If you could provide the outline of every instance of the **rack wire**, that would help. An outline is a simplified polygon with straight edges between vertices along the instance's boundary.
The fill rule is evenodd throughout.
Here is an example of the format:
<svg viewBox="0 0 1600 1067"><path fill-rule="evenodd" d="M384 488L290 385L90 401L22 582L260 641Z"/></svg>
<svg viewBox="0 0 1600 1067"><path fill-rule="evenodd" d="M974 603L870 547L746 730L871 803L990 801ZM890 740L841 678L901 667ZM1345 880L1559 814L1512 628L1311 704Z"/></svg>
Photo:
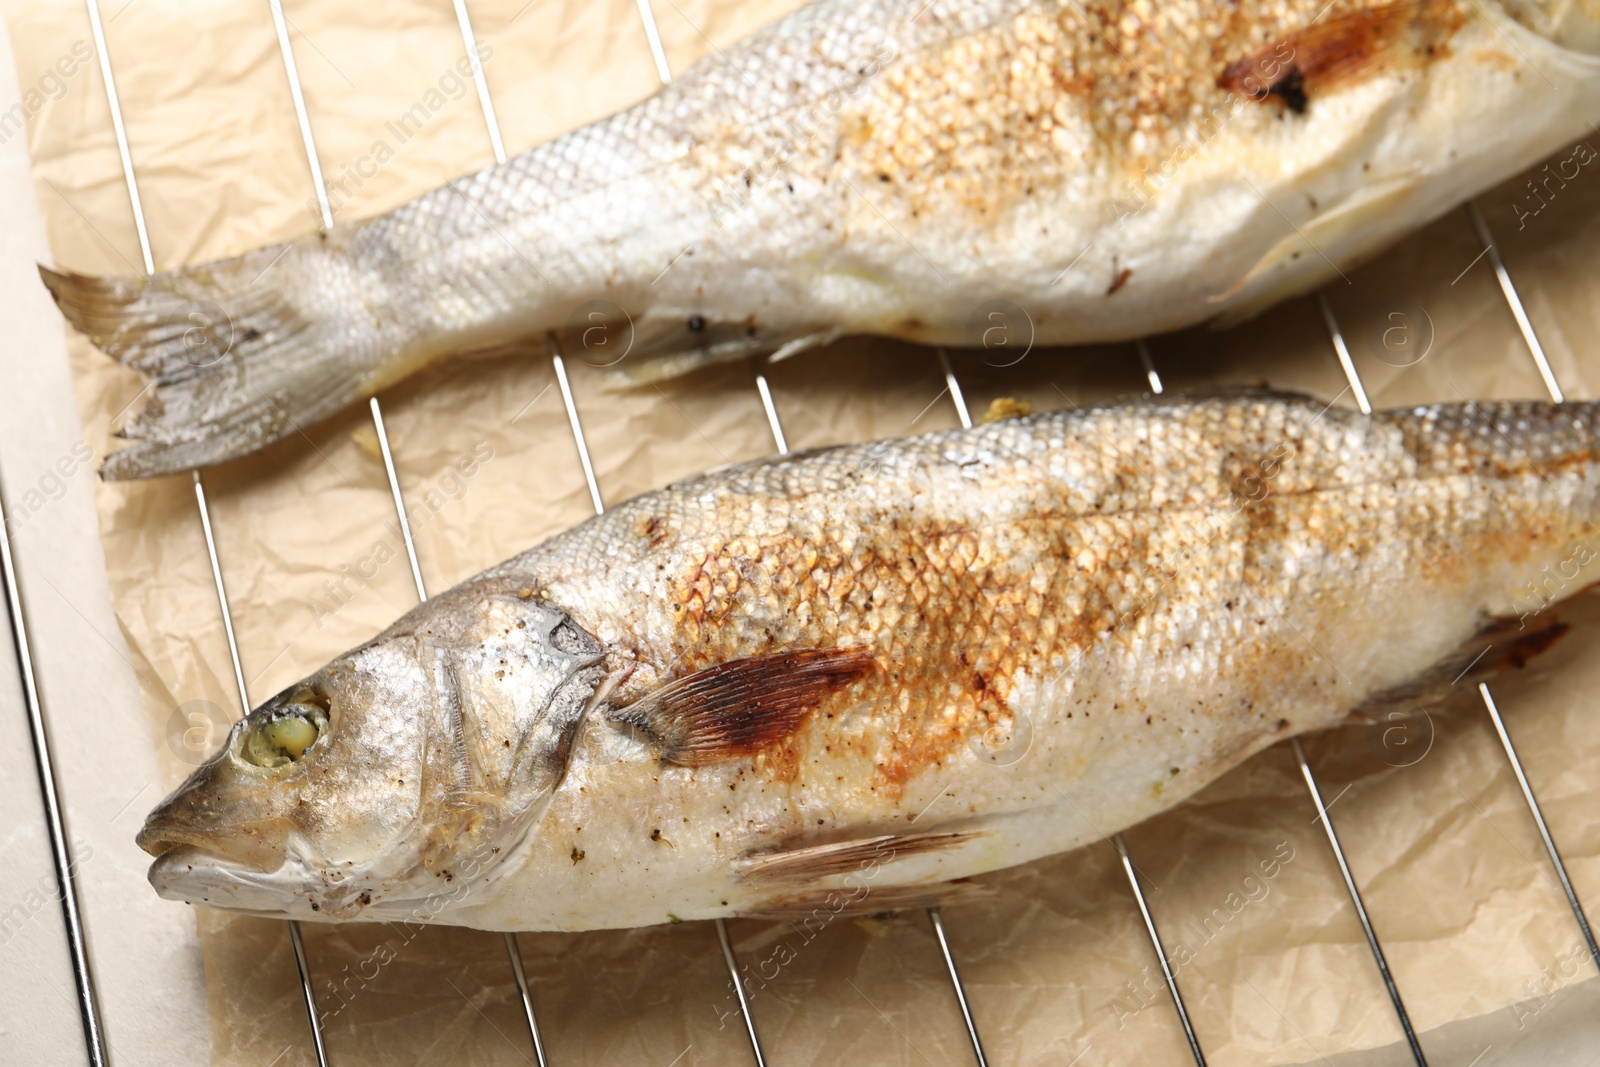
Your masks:
<svg viewBox="0 0 1600 1067"><path fill-rule="evenodd" d="M1426 1067L1424 1055L1363 903L1300 742L1296 737L1291 744L1335 856L1353 905L1417 1066ZM1522 764L1485 681L1477 687L1509 763L1593 962L1600 970L1600 952L1580 900L1572 886L1555 841L1550 834L1535 794L1523 771ZM1552 402L1559 404L1566 400L1499 250L1498 244L1476 200L1469 200L1463 209L1492 265L1503 296L1519 328ZM1318 292L1316 299L1340 364L1363 414L1372 412L1363 383L1352 360L1341 329L1326 297Z"/></svg>
<svg viewBox="0 0 1600 1067"><path fill-rule="evenodd" d="M1523 769L1522 762L1506 729L1488 684L1479 683L1478 690L1540 837L1593 963L1600 971L1600 951L1584 909L1569 879L1565 864L1544 819L1542 811ZM1464 207L1468 218L1484 247L1506 302L1521 332L1530 354L1552 401L1559 404L1565 402L1565 397L1529 318L1518 291L1506 267L1497 242L1477 202L1473 199Z"/></svg>
<svg viewBox="0 0 1600 1067"><path fill-rule="evenodd" d="M1290 739L1291 748L1334 856L1340 875L1416 1066L1427 1067L1425 1056L1347 861L1343 847L1322 800L1321 791L1298 737ZM1180 1026L1197 1067L1206 1067L1206 1060L1153 917L1142 894L1136 871L1121 834L1113 834L1113 842L1136 900L1145 929L1156 954ZM1362 414L1372 414L1371 406L1332 310L1324 295L1319 292L1313 298L1329 331L1335 352ZM1134 344L1154 393L1162 392L1161 382L1147 344L1141 340Z"/></svg>
<svg viewBox="0 0 1600 1067"><path fill-rule="evenodd" d="M66 826L52 762L45 713L33 667L26 613L6 530L4 494L0 492L0 565L26 706L88 1056L91 1067L105 1067L107 1055L90 957L85 943ZM1426 1067L1426 1060L1299 739L1290 745L1415 1063ZM1593 963L1600 969L1600 948L1487 683L1478 690ZM153 273L153 256L97 0L85 0L97 52L145 272ZM1484 216L1474 201L1463 209L1484 247L1505 299L1552 401L1562 403L1564 396ZM1197 1066L1205 1067L1205 1058L1126 844L1120 833L1111 836L1147 934L1162 970L1177 1018ZM268 0L324 228L333 227L332 213L280 0ZM192 483L241 707L247 714L250 704L202 478L195 470ZM379 400L373 397L370 411L418 599L427 596L401 486ZM465 0L452 0L495 160L502 164L507 158ZM551 360L595 513L605 509L557 336L550 334ZM940 912L932 907L926 911L978 1066L987 1067L984 1050ZM308 1021L309 1038L319 1067L329 1064L320 1017L298 923L286 922ZM1328 300L1319 292L1314 300L1359 410L1371 413L1370 401ZM766 1065L726 922L713 923L757 1066ZM546 1056L516 936L502 935L538 1066L546 1067ZM753 377L778 453L787 454L788 446L771 388L758 360ZM660 81L672 76L649 0L635 0ZM973 425L965 397L945 351L937 352L948 393L963 427ZM1154 394L1164 388L1146 342L1133 345Z"/></svg>
<svg viewBox="0 0 1600 1067"><path fill-rule="evenodd" d="M31 742L50 845L52 863L57 883L75 989L90 1067L105 1067L107 1056L97 992L86 942L77 892L75 867L68 844L70 839L59 791L33 660L26 619L10 541L10 523L5 508L3 488L0 488L0 580L3 584L14 650L22 686Z"/></svg>
<svg viewBox="0 0 1600 1067"><path fill-rule="evenodd" d="M97 0L85 0L98 53L115 135L140 246L143 267L147 275L154 273L153 257L131 153ZM241 716L249 713L251 705L239 655L238 646L201 475L198 470L191 472L194 492L222 617L239 698ZM296 965L318 1067L328 1067L320 1021L298 922L290 919L286 924ZM270 0L281 41L287 39L278 0ZM297 110L304 116L304 105L297 88L295 92ZM328 219L325 195L322 200L324 219ZM292 57L285 60L292 69Z"/></svg>

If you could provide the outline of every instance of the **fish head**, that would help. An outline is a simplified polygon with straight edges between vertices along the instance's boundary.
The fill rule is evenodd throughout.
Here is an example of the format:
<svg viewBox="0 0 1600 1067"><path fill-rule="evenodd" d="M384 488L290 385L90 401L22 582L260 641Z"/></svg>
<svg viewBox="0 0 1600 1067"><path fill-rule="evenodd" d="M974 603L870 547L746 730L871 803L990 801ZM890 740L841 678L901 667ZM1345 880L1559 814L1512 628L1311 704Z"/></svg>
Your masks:
<svg viewBox="0 0 1600 1067"><path fill-rule="evenodd" d="M576 731L605 675L599 643L561 611L517 594L462 587L422 607L375 640L346 654L253 710L233 727L224 745L150 814L137 840L155 858L149 878L162 897L280 917L310 919L432 919L496 876L561 780Z"/></svg>

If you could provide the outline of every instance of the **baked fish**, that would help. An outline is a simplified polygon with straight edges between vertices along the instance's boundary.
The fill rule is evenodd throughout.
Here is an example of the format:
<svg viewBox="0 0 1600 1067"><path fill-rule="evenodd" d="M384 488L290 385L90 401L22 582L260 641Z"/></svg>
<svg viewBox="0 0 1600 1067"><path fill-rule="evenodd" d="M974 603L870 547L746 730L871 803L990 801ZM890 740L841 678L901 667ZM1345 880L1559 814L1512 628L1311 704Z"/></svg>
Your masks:
<svg viewBox="0 0 1600 1067"><path fill-rule="evenodd" d="M415 920L511 931L621 927L724 916L826 915L927 903L963 891L963 879L1083 845L1170 807L1261 749L1293 735L1435 699L1468 673L1523 662L1563 631L1545 603L1592 559L1600 474L1594 443L1600 404L1521 403L1426 407L1368 417L1296 396L1252 394L1102 406L893 441L811 452L713 472L633 499L415 608L385 632L253 710L216 754L150 815L137 840L155 859L149 878L164 897L300 920Z"/></svg>
<svg viewBox="0 0 1600 1067"><path fill-rule="evenodd" d="M1060 344L1127 339L1255 310L1303 291L1586 132L1600 113L1600 10L1595 0L1161 0L822 0L695 66L644 103L433 191L386 215L228 259L132 279L42 271L66 318L107 352L155 381L147 402L122 430L136 443L106 459L106 478L148 477L218 462L285 437L451 352L564 331L587 359L649 377L746 354L787 355L851 332L939 344Z"/></svg>

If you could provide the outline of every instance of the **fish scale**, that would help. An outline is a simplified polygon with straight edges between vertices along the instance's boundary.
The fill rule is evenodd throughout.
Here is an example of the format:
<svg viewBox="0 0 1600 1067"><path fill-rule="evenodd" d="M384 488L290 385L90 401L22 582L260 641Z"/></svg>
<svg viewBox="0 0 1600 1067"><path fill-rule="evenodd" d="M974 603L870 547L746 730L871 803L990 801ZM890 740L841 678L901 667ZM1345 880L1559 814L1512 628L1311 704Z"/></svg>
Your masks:
<svg viewBox="0 0 1600 1067"><path fill-rule="evenodd" d="M1592 551L1600 472L1593 444L1600 404L1509 403L1426 407L1367 416L1293 395L1243 393L1114 403L895 441L801 453L716 471L634 498L415 608L386 632L251 713L218 756L152 815L141 836L162 894L228 907L326 920L410 917L496 929L582 929L726 916L908 906L968 891L970 877L1084 844L1172 806L1259 750L1289 736L1440 699L1462 673L1519 665L1562 632L1532 592L1555 568L1571 592ZM268 726L289 715L326 725L317 743L266 768L248 766Z"/></svg>
<svg viewBox="0 0 1600 1067"><path fill-rule="evenodd" d="M108 352L155 379L147 402L122 429L134 443L106 460L108 478L147 477L212 463L261 448L456 351L533 343L563 330L576 353L595 324L607 326L604 362L639 380L677 374L714 361L762 353L788 356L852 332L933 344L982 346L999 314L1009 336L1050 345L1130 339L1211 320L1234 321L1317 285L1586 131L1600 114L1600 20L1593 5L1544 0L1302 0L1089 0L820 0L727 49L715 51L641 104L427 193L387 214L237 257L132 280L43 271L66 318Z"/></svg>

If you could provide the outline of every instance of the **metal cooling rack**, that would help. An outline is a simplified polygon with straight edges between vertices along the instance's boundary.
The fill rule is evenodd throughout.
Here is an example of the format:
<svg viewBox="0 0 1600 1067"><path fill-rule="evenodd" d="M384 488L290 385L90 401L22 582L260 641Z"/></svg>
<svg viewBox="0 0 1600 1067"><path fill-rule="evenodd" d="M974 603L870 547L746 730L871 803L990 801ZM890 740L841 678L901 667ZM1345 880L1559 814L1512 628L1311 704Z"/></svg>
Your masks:
<svg viewBox="0 0 1600 1067"><path fill-rule="evenodd" d="M104 1067L108 1061L91 961L85 942L66 830L33 662L24 606L17 581L0 493L0 565L11 622L74 979L90 1065ZM1365 938L1417 1067L1427 1062L1303 748L1298 738L1289 742ZM1487 683L1478 685L1480 695L1594 964L1600 969L1600 949ZM86 0L145 271L154 272L150 244L97 1ZM1493 235L1475 201L1465 207L1552 402L1565 400ZM1207 1064L1127 846L1120 833L1111 837L1172 1001L1175 1015L1197 1067ZM280 0L268 1L324 227L333 227L332 213ZM251 709L201 475L193 471L192 482L243 715ZM427 596L379 400L370 400L371 415L419 601ZM452 0L495 159L502 164L507 157L478 53L466 0ZM551 333L552 362L595 513L605 510L557 337ZM978 1066L987 1067L986 1056L939 910L929 907L927 914ZM319 1067L330 1064L317 1001L298 923L286 920L308 1022L308 1039ZM713 923L756 1065L765 1067L766 1059L725 920ZM548 1065L516 935L505 933L504 942L537 1065ZM1331 306L1320 293L1315 299L1357 408L1370 415L1371 405ZM672 76L649 0L635 0L659 78L664 84ZM753 362L754 380L779 454L789 450L771 389L759 362ZM938 353L948 393L963 427L973 426L962 390L945 352ZM1147 344L1133 344L1153 393L1160 394L1164 387Z"/></svg>

